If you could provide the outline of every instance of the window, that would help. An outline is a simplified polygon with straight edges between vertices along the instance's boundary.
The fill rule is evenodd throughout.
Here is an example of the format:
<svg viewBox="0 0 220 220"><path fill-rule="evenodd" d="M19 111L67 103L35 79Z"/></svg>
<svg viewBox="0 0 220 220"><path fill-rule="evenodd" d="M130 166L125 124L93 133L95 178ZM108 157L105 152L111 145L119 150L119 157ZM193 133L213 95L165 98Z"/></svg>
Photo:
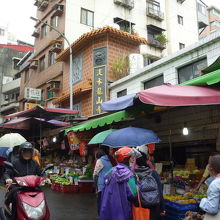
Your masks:
<svg viewBox="0 0 220 220"><path fill-rule="evenodd" d="M199 61L197 61L191 64L185 66L178 69L178 77L179 83L183 83L184 82L195 78L201 75L201 70L207 67L207 60L206 58Z"/></svg>
<svg viewBox="0 0 220 220"><path fill-rule="evenodd" d="M185 44L181 43L179 43L179 49L181 49L185 48Z"/></svg>
<svg viewBox="0 0 220 220"><path fill-rule="evenodd" d="M5 30L0 28L0 36L4 36L5 34Z"/></svg>
<svg viewBox="0 0 220 220"><path fill-rule="evenodd" d="M124 90L117 92L117 98L127 95L127 89L124 89Z"/></svg>
<svg viewBox="0 0 220 220"><path fill-rule="evenodd" d="M94 25L94 12L81 8L81 23L86 25L91 26L93 27Z"/></svg>
<svg viewBox="0 0 220 220"><path fill-rule="evenodd" d="M49 52L49 66L53 65L55 62L56 53L52 52Z"/></svg>
<svg viewBox="0 0 220 220"><path fill-rule="evenodd" d="M47 35L48 31L48 27L45 23L43 26L42 24L41 31L41 38L45 37Z"/></svg>
<svg viewBox="0 0 220 220"><path fill-rule="evenodd" d="M44 56L39 59L39 63L40 71L46 70L45 69L45 56Z"/></svg>
<svg viewBox="0 0 220 220"><path fill-rule="evenodd" d="M55 93L52 91L48 91L47 93L47 97L48 101L49 99L53 99L55 97Z"/></svg>
<svg viewBox="0 0 220 220"><path fill-rule="evenodd" d="M73 58L73 84L74 84L82 80L82 56L83 58L82 54L78 55L77 57Z"/></svg>
<svg viewBox="0 0 220 220"><path fill-rule="evenodd" d="M28 68L26 71L25 69L25 75L24 82L27 83L25 82L29 81L30 77L30 73Z"/></svg>
<svg viewBox="0 0 220 220"><path fill-rule="evenodd" d="M73 109L79 112L76 114L75 113L75 117L80 117L81 115L82 110L82 106L81 102L79 103L77 103L73 105Z"/></svg>
<svg viewBox="0 0 220 220"><path fill-rule="evenodd" d="M184 25L183 24L183 17L179 15L177 15L178 20L178 24Z"/></svg>
<svg viewBox="0 0 220 220"><path fill-rule="evenodd" d="M127 32L131 34L134 34L134 26L135 24L133 23L118 17L115 17L114 19L114 23L118 24L120 26L120 30Z"/></svg>
<svg viewBox="0 0 220 220"><path fill-rule="evenodd" d="M45 93L45 89L41 89L41 97L40 104L43 105L44 105Z"/></svg>
<svg viewBox="0 0 220 220"><path fill-rule="evenodd" d="M159 59L156 59L148 57L144 57L144 66L145 66L149 65L158 60Z"/></svg>
<svg viewBox="0 0 220 220"><path fill-rule="evenodd" d="M156 1L148 1L148 7L154 10L154 11L158 11L159 13L160 9L160 3Z"/></svg>
<svg viewBox="0 0 220 220"><path fill-rule="evenodd" d="M58 27L59 17L58 16L55 16L51 17L51 26L56 27L54 28ZM51 30L52 30L52 29L51 28Z"/></svg>
<svg viewBox="0 0 220 220"><path fill-rule="evenodd" d="M203 5L199 3L198 4L198 11L204 15L206 15L206 7Z"/></svg>
<svg viewBox="0 0 220 220"><path fill-rule="evenodd" d="M144 82L144 89L148 89L156 86L162 85L164 82L163 75L159 76L151 80Z"/></svg>

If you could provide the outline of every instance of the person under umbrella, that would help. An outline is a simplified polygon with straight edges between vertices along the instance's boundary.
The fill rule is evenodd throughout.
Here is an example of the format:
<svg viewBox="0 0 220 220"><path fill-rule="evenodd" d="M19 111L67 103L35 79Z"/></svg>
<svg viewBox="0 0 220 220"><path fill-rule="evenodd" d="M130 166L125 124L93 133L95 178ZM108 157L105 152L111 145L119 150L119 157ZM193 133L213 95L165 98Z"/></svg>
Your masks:
<svg viewBox="0 0 220 220"><path fill-rule="evenodd" d="M112 168L106 176L105 178L104 185L102 192L102 196L100 212L100 220L132 220L132 201L134 201L137 195L136 187L135 178L132 172L129 168L129 162L130 158L138 154L135 149L128 147L123 147L114 153L118 162L118 165Z"/></svg>
<svg viewBox="0 0 220 220"><path fill-rule="evenodd" d="M106 174L113 166L117 165L116 161L114 159L109 153L109 148L104 146L101 146L98 150L96 154L96 157L97 159L93 175L93 178L97 184L97 192L98 190L97 196L97 200L98 214L100 213L101 197L102 191L104 184L104 178Z"/></svg>

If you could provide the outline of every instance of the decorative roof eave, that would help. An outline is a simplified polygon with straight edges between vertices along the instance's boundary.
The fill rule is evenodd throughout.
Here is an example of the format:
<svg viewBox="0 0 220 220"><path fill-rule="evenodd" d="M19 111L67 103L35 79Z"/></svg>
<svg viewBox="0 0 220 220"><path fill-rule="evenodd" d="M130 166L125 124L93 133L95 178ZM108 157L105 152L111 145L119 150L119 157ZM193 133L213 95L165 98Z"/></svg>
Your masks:
<svg viewBox="0 0 220 220"><path fill-rule="evenodd" d="M114 36L126 39L129 41L139 44L147 44L147 40L137 35L128 33L109 26L101 28L100 28L84 34L80 37L74 42L73 42L71 46L73 50L75 50L85 42L89 42L89 39L92 38L105 34L109 34L112 36ZM68 58L69 54L69 48L68 48L58 55L56 59L58 61L63 61Z"/></svg>
<svg viewBox="0 0 220 220"><path fill-rule="evenodd" d="M77 89L72 92L73 96L75 96L85 92L90 91L92 90L92 86L90 85L86 86L85 86ZM70 97L70 93L68 92L69 93L64 94L61 96L55 99L52 103L55 104L59 104L65 101L66 100Z"/></svg>

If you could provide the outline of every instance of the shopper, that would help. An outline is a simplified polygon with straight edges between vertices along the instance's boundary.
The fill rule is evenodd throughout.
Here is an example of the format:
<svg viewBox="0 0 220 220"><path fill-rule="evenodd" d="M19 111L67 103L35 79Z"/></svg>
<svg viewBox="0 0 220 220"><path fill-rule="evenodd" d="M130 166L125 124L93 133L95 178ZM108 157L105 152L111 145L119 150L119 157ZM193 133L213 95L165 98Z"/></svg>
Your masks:
<svg viewBox="0 0 220 220"><path fill-rule="evenodd" d="M100 214L100 220L132 220L132 202L136 197L137 193L136 188L135 179L133 174L129 168L129 160L134 154L134 150L129 147L121 147L115 154L116 158L118 162L118 165L112 168L105 178L104 187L102 192L102 196Z"/></svg>
<svg viewBox="0 0 220 220"><path fill-rule="evenodd" d="M150 220L158 220L163 219L160 217L165 215L165 209L162 190L162 185L160 179L160 177L156 171L151 169L150 168L147 162L148 160L148 151L147 151L145 146L141 146L136 148L141 154L142 156L136 159L136 162L138 167L139 168L135 169L135 174L137 179L137 183L141 197L141 201L143 209L144 208L149 208L150 210ZM149 201L148 200L147 196L148 198L149 192L151 195ZM136 201L134 205L138 206L138 201Z"/></svg>
<svg viewBox="0 0 220 220"><path fill-rule="evenodd" d="M112 167L116 165L116 161L109 155L109 148L104 146L103 146L97 151L96 156L96 160L97 158L96 164L94 169L93 178L94 179L97 186L97 202L98 214L100 213L101 197L102 191L104 184L104 178L106 174Z"/></svg>
<svg viewBox="0 0 220 220"><path fill-rule="evenodd" d="M207 164L207 165L204 172L202 177L199 183L195 189L194 188L192 192L194 193L198 191L203 183L206 183L207 185L211 185L210 184L213 180L214 179L211 175L210 177L209 164ZM219 155L219 153L217 152L215 152L213 153L209 156L209 160L212 156Z"/></svg>
<svg viewBox="0 0 220 220"><path fill-rule="evenodd" d="M215 178L209 186L207 194L207 198L202 199L200 204L200 208L206 212L205 217L204 219L207 220L219 220L220 218L220 155L218 155L210 157L209 162L209 170L211 175Z"/></svg>

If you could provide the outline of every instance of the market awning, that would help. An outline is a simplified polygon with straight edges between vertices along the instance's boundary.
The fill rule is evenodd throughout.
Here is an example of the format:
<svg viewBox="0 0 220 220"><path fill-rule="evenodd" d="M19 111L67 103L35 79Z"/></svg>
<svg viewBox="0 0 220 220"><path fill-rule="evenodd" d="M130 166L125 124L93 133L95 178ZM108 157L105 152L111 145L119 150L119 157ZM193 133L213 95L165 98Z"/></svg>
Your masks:
<svg viewBox="0 0 220 220"><path fill-rule="evenodd" d="M65 130L65 134L66 134L70 131L76 131L74 132L88 130L93 129L99 127L101 127L105 125L109 125L113 123L114 122L118 122L127 119L128 119L132 116L126 111L119 111L121 112L117 112L110 115L93 120L87 122L76 126L74 126Z"/></svg>
<svg viewBox="0 0 220 220"><path fill-rule="evenodd" d="M155 87L145 90L139 92L134 96L128 97L126 106L125 103L126 97L122 100L123 99L116 99L105 102L101 104L101 108L106 111L123 110L123 107L129 107L133 105L139 101L143 103L152 105L161 106L184 106L201 105L205 105L220 104L220 90L216 89L199 86L172 85L169 84L165 84L160 86ZM123 106L121 103L123 101ZM133 97L133 101L132 98Z"/></svg>
<svg viewBox="0 0 220 220"><path fill-rule="evenodd" d="M220 69L220 55L213 63L201 71L204 73L209 73Z"/></svg>
<svg viewBox="0 0 220 220"><path fill-rule="evenodd" d="M129 107L134 105L134 101L136 96L138 95L136 94L130 94L128 95L127 95L114 99L111 100L106 102L101 105L103 111L116 111L128 108Z"/></svg>
<svg viewBox="0 0 220 220"><path fill-rule="evenodd" d="M67 114L71 115L72 114L76 114L79 112L75 110L74 110L59 108L49 108L41 106L36 106L32 108L31 109L15 113L8 115L5 116L5 118L22 117L29 117L44 118L51 119L56 117L59 116Z"/></svg>
<svg viewBox="0 0 220 220"><path fill-rule="evenodd" d="M180 85L192 85L196 86L203 85L210 85L220 82L220 69L218 69L214 71L199 77L193 79L185 82Z"/></svg>
<svg viewBox="0 0 220 220"><path fill-rule="evenodd" d="M25 118L21 117L23 118L14 119L9 121L5 123L0 124L0 127L5 128L14 129L23 130L27 130L31 129L31 128L34 124L36 125L40 125L40 123L45 128L53 128L62 127L66 127L70 126L70 123L65 122L56 120L50 120L46 121L45 119L39 118Z"/></svg>

